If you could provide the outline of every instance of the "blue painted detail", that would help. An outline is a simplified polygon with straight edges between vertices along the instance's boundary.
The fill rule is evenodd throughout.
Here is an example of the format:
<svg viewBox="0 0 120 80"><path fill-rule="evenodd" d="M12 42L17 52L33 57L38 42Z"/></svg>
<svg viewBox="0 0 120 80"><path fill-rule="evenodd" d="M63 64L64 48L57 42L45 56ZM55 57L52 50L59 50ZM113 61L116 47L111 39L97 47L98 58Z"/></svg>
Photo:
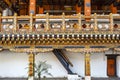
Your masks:
<svg viewBox="0 0 120 80"><path fill-rule="evenodd" d="M53 52L58 59L67 71L69 75L70 74L75 74L70 70L69 66L69 63L65 60L61 54L61 51L58 49L54 49Z"/></svg>
<svg viewBox="0 0 120 80"><path fill-rule="evenodd" d="M86 6L89 7L92 5L90 3L86 3Z"/></svg>
<svg viewBox="0 0 120 80"><path fill-rule="evenodd" d="M30 46L15 46L15 48L30 48Z"/></svg>
<svg viewBox="0 0 120 80"><path fill-rule="evenodd" d="M52 46L35 46L35 48L52 48Z"/></svg>
<svg viewBox="0 0 120 80"><path fill-rule="evenodd" d="M86 48L83 46L65 46L65 48Z"/></svg>
<svg viewBox="0 0 120 80"><path fill-rule="evenodd" d="M35 13L34 10L30 10L30 13L34 14Z"/></svg>

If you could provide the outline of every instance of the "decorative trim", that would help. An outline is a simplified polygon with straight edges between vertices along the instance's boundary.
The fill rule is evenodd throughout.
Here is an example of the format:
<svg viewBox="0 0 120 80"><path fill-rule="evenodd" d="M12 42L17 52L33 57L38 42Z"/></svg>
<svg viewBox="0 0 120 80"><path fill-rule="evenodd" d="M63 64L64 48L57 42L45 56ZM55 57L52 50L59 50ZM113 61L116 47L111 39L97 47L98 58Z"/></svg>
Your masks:
<svg viewBox="0 0 120 80"><path fill-rule="evenodd" d="M109 50L109 48L70 48L72 49L66 48L67 51L74 52L78 52L89 53L94 52L92 53L99 52L104 52Z"/></svg>
<svg viewBox="0 0 120 80"><path fill-rule="evenodd" d="M14 49L9 49L10 51L23 53L32 53L30 52L35 53L48 52L49 52L53 50L52 48L38 48L40 49L32 48L26 48L20 49L16 49L12 48Z"/></svg>

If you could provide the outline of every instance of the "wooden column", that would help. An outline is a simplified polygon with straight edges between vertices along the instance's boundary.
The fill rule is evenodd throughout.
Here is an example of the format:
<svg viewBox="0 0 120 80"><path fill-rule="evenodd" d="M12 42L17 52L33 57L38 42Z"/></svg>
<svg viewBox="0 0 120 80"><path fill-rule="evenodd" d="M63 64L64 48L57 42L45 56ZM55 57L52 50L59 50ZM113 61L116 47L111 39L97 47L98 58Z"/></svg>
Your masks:
<svg viewBox="0 0 120 80"><path fill-rule="evenodd" d="M35 14L36 14L36 0L30 0L30 6L29 7L30 13Z"/></svg>
<svg viewBox="0 0 120 80"><path fill-rule="evenodd" d="M117 14L117 7L115 7L112 3L110 6L111 13L116 14Z"/></svg>
<svg viewBox="0 0 120 80"><path fill-rule="evenodd" d="M78 13L76 14L81 13L81 6L78 6L78 4L74 7L76 7L76 13Z"/></svg>
<svg viewBox="0 0 120 80"><path fill-rule="evenodd" d="M91 0L84 0L84 12L85 16L90 16L91 14ZM90 19L91 18L87 18L85 19L89 21Z"/></svg>
<svg viewBox="0 0 120 80"><path fill-rule="evenodd" d="M91 76L90 67L90 53L85 53L85 80L91 80Z"/></svg>
<svg viewBox="0 0 120 80"><path fill-rule="evenodd" d="M28 80L34 80L34 63L35 57L34 53L30 52L32 53L29 53L29 72L28 77L29 75Z"/></svg>

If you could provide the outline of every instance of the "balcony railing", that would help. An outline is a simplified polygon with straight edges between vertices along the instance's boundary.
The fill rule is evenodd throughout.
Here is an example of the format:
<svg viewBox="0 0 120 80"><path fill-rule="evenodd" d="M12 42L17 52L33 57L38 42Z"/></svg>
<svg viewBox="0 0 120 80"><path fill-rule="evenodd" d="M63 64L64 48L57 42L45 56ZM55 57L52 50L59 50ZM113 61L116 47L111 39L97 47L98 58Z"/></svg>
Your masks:
<svg viewBox="0 0 120 80"><path fill-rule="evenodd" d="M61 15L60 16L50 15L48 13L44 15L41 15L35 16L31 14L27 16L17 16L17 14L14 14L14 16L1 16L0 14L0 32L3 33L90 33L107 33L105 32L112 33L116 32L119 33L120 31L120 16L118 15L113 15L112 13L109 15L100 15L94 14L90 16L86 16L81 14L71 15L65 15L64 13ZM86 21L86 19L91 19L88 21Z"/></svg>

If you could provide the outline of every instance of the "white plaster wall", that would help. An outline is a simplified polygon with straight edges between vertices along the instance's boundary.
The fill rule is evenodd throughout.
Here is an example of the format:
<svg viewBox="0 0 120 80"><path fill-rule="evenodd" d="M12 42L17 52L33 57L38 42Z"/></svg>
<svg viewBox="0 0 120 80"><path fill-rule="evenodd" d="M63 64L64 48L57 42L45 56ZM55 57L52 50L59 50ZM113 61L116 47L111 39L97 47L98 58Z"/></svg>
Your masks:
<svg viewBox="0 0 120 80"><path fill-rule="evenodd" d="M6 51L4 51L0 53L0 77L27 77L27 69L25 69L28 65L28 55L24 53L17 53ZM47 52L49 53L43 53L37 54L35 60L36 58L36 64L39 61L48 61L46 62L52 65L52 69L49 70L50 73L55 77L62 77L67 76L67 72L61 64L56 57L52 52ZM95 53L97 54L92 54L91 57L91 73L92 77L107 77L107 60L104 54L100 53ZM79 75L84 77L85 72L84 63L84 54L79 53L65 52L68 57L72 63L73 63L74 67L70 67L73 72L79 74ZM117 59L117 67L118 69L117 74L120 78L120 56L118 56Z"/></svg>
<svg viewBox="0 0 120 80"><path fill-rule="evenodd" d="M117 76L120 77L120 56L118 56L117 59Z"/></svg>
<svg viewBox="0 0 120 80"><path fill-rule="evenodd" d="M103 54L105 53L94 53L96 54L92 54L91 57L91 76L94 77L107 77L107 59L105 55ZM78 53L65 52L67 53L67 55L71 61L73 63L74 67L71 67L71 70L76 73L80 75L81 76L85 76L85 69L84 58L84 54Z"/></svg>
<svg viewBox="0 0 120 80"><path fill-rule="evenodd" d="M23 53L16 53L8 51L2 51L4 52L0 52L0 77L27 77L27 69L25 69L28 65L28 55Z"/></svg>
<svg viewBox="0 0 120 80"><path fill-rule="evenodd" d="M40 61L47 61L48 64L52 65L52 69L49 70L49 71L53 76L54 77L63 77L67 76L67 72L64 68L56 57L52 52L48 52L50 53L41 53L36 55L36 63L38 63ZM47 75L46 74L46 76L47 76ZM49 77L49 76L48 75L48 77Z"/></svg>
<svg viewBox="0 0 120 80"><path fill-rule="evenodd" d="M102 53L94 53L96 54L92 54L91 57L91 76L94 77L107 77L107 57Z"/></svg>
<svg viewBox="0 0 120 80"><path fill-rule="evenodd" d="M77 75L84 76L85 75L84 68L85 70L84 65L85 65L84 62L84 54L79 53L65 52L68 57L73 64L75 66L71 67L70 67L73 72L79 74Z"/></svg>

